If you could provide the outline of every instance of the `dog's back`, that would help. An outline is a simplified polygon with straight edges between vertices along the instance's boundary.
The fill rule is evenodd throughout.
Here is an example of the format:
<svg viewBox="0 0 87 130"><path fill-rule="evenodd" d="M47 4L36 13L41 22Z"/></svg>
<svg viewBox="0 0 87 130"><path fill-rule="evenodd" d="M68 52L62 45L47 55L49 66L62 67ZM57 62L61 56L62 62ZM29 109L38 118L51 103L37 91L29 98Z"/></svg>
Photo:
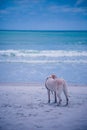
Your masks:
<svg viewBox="0 0 87 130"><path fill-rule="evenodd" d="M50 77L46 79L45 85L48 90L48 93L50 90L52 93L54 90L55 93L57 98L58 97L59 98L59 105L61 103L62 100L61 100L61 94L63 90L64 93L66 98L66 106L68 104L68 92L67 92L67 86L65 80L63 79L56 78L54 79ZM50 97L49 97L49 100L50 100ZM48 96L50 96L49 94ZM49 93L50 94L50 93Z"/></svg>

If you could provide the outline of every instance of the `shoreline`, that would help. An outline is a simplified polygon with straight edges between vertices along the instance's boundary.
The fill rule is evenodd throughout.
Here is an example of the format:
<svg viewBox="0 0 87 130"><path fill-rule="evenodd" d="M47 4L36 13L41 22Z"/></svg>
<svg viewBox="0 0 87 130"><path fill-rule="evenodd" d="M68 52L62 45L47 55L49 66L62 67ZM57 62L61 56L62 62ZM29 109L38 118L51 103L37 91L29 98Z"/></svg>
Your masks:
<svg viewBox="0 0 87 130"><path fill-rule="evenodd" d="M37 86L44 86L45 85L44 81L43 83L37 82L23 82L25 83L21 82L6 82L8 83L4 82L0 82L0 86L34 86L32 87ZM73 83L68 83L68 87L87 87L87 85L77 84L73 84L75 83L71 84Z"/></svg>
<svg viewBox="0 0 87 130"><path fill-rule="evenodd" d="M21 83L17 82L13 83L14 82L2 83L0 81L0 86L42 86L43 84L41 83L37 83L33 82L32 84L32 82L26 83Z"/></svg>

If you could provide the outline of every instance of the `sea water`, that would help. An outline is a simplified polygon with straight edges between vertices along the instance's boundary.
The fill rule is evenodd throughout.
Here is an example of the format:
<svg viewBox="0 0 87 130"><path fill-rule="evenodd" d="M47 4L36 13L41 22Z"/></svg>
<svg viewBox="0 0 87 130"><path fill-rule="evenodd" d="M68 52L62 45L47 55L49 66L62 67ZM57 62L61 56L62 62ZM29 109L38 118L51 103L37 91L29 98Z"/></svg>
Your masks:
<svg viewBox="0 0 87 130"><path fill-rule="evenodd" d="M48 75L52 74L56 74L58 77L63 78L69 83L76 84L87 85L87 31L21 31L16 31L12 30L12 31L5 30L1 30L0 33L0 83L10 83L8 82L15 83L29 83L33 82L37 83L44 83L45 80Z"/></svg>

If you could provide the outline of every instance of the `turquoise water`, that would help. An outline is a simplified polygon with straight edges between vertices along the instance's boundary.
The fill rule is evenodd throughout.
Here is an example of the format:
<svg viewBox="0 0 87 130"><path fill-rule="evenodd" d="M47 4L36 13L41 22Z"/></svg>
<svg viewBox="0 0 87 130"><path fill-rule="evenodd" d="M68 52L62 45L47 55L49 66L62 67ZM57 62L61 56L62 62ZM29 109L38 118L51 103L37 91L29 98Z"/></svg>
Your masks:
<svg viewBox="0 0 87 130"><path fill-rule="evenodd" d="M87 85L87 31L0 31L0 82L21 82L25 83L32 82L44 82L45 78L52 73L54 73L60 77L64 78L65 79L70 83L77 84Z"/></svg>

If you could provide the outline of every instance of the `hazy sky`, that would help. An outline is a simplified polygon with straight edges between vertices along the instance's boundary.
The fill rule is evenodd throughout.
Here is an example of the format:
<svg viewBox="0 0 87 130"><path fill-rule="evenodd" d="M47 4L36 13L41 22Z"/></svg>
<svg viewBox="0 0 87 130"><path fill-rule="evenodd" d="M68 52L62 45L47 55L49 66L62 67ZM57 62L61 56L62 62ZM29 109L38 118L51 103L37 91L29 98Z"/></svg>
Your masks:
<svg viewBox="0 0 87 130"><path fill-rule="evenodd" d="M87 30L87 0L0 0L0 29L10 29L35 30Z"/></svg>

